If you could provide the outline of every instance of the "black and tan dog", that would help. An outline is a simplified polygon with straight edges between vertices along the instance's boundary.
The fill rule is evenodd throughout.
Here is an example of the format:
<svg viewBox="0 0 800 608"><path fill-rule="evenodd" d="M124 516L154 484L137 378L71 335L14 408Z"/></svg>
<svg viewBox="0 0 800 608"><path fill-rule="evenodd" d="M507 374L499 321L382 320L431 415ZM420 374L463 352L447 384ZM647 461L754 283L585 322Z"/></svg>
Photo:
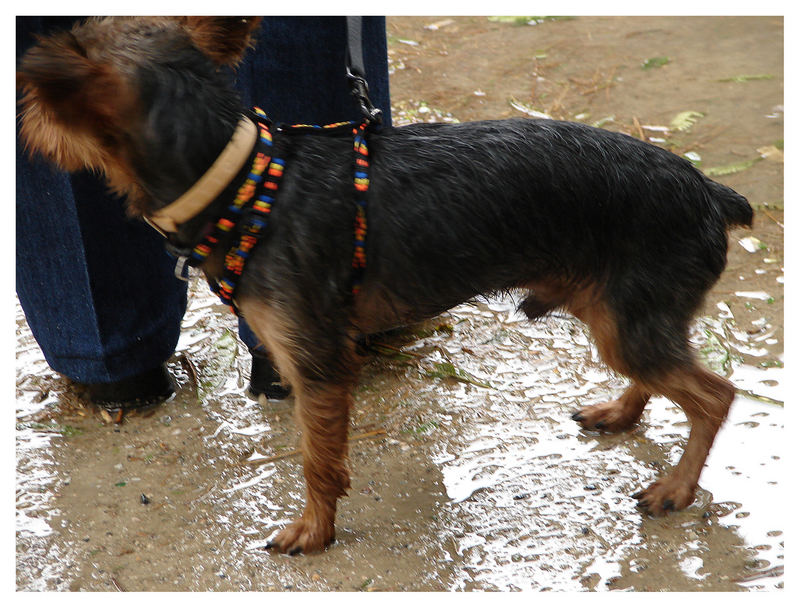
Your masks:
<svg viewBox="0 0 800 608"><path fill-rule="evenodd" d="M566 122L523 119L456 124L422 124L368 132L370 170L366 267L360 292L351 294L355 203L353 193L353 139L349 134L321 136L289 130L278 134L286 151L285 171L265 235L254 250L234 294L238 309L268 348L282 375L295 392L308 494L303 515L277 535L271 545L285 552L321 550L333 540L336 504L350 486L346 467L348 415L362 359L358 347L360 336L430 317L479 295L518 289L526 295L519 308L532 320L554 309L564 309L589 325L605 363L633 381L619 400L583 408L573 417L586 428L616 432L637 422L651 394L664 395L682 407L692 426L686 449L675 469L637 495L640 507L655 515L689 506L711 445L734 397L734 386L697 364L688 342L688 328L705 295L726 267L727 229L752 223L752 209L742 196L714 182L679 157L628 136ZM67 32L43 39L21 61L17 79L22 91L21 133L29 148L69 171L88 167L104 172L112 188L127 196L132 213L158 219L177 241L193 244L230 202L214 196L192 218L158 215L200 180L220 156L230 156L229 140L247 120L219 66L236 63L248 45L256 20L213 18L94 19ZM213 279L219 278L232 236L210 253L202 269ZM244 154L220 188L234 188L248 155Z"/></svg>

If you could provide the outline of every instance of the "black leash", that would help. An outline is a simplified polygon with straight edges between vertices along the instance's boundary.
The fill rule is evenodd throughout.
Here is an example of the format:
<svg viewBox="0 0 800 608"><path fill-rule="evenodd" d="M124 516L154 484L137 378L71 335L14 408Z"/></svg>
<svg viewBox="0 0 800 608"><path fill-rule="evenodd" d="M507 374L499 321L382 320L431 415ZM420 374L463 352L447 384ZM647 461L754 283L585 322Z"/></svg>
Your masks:
<svg viewBox="0 0 800 608"><path fill-rule="evenodd" d="M382 112L372 104L368 96L368 84L366 78L366 72L364 64L362 38L361 34L363 17L357 16L347 16L347 43L346 76L351 88L351 92L357 101L364 117L368 123L380 125L382 118Z"/></svg>

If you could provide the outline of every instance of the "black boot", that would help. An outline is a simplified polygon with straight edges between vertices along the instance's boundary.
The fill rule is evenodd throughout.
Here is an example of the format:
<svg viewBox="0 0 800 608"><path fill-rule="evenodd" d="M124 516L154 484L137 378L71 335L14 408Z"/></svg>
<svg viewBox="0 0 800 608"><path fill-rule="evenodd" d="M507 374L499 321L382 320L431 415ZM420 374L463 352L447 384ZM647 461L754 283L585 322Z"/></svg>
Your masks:
<svg viewBox="0 0 800 608"><path fill-rule="evenodd" d="M259 351L251 350L252 358L252 366L251 370L250 383L247 390L251 397L257 400L261 394L265 395L267 399L274 399L278 400L286 398L291 392L289 388L282 385L280 376L274 367L269 357Z"/></svg>
<svg viewBox="0 0 800 608"><path fill-rule="evenodd" d="M93 404L110 412L121 414L152 409L173 395L175 391L173 380L164 363L158 367L115 382L90 384L84 385L83 396Z"/></svg>

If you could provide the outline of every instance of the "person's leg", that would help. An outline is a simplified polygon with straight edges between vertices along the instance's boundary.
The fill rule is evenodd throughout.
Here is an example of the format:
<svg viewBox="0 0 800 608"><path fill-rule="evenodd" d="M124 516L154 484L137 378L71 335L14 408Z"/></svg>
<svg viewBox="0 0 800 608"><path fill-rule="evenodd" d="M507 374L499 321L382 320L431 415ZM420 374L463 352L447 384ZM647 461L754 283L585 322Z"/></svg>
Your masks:
<svg viewBox="0 0 800 608"><path fill-rule="evenodd" d="M347 39L346 19L342 17L267 17L262 20L255 47L250 50L237 70L236 80L244 105L261 107L273 121L291 124L297 123L324 124L361 118L359 107L352 95L345 74ZM387 126L391 123L387 48L385 19L381 17L367 17L363 19L362 36L366 74L371 102L383 111L383 124Z"/></svg>
<svg viewBox="0 0 800 608"><path fill-rule="evenodd" d="M260 106L274 122L291 123L325 124L361 118L360 109L352 95L345 74L345 64L347 40L346 21L345 17L268 17L263 19L255 47L249 51L236 73L236 84L245 106ZM363 20L362 38L370 101L383 112L383 126L391 125L387 48L385 19L381 17L368 17ZM272 398L282 398L287 392L279 386L279 378L255 335L244 320L239 319L240 336L253 354L250 391L255 394L264 394Z"/></svg>
<svg viewBox="0 0 800 608"><path fill-rule="evenodd" d="M162 398L173 391L163 366L177 344L186 298L186 285L173 276L171 259L165 252L162 239L144 223L125 217L122 201L109 195L105 184L89 173L67 174L55 170L43 160L29 157L18 142L16 176L16 291L29 325L50 366L75 382L93 385L98 401L133 400L139 398ZM53 27L68 27L69 19L17 18L18 55L33 42L32 33L44 33Z"/></svg>

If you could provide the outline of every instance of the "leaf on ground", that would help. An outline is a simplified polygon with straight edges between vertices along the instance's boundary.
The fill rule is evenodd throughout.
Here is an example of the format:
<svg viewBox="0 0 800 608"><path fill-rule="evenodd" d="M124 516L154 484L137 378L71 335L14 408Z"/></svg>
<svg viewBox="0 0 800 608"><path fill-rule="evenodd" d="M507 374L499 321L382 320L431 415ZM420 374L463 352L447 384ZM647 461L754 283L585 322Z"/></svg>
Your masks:
<svg viewBox="0 0 800 608"><path fill-rule="evenodd" d="M683 156L688 160L694 164L698 164L702 161L702 157L697 152L691 151L687 151Z"/></svg>
<svg viewBox="0 0 800 608"><path fill-rule="evenodd" d="M756 158L750 160L738 162L723 166L704 169L704 173L709 177L722 176L728 175L740 172L750 168L758 161L762 158Z"/></svg>
<svg viewBox="0 0 800 608"><path fill-rule="evenodd" d="M774 75L770 74L759 74L755 75L739 75L727 78L719 79L718 82L732 82L739 83L757 80L769 80L774 78Z"/></svg>
<svg viewBox="0 0 800 608"><path fill-rule="evenodd" d="M699 118L703 118L704 114L696 111L684 111L675 116L670 123L670 129L674 131L684 132L689 131Z"/></svg>
<svg viewBox="0 0 800 608"><path fill-rule="evenodd" d="M743 248L750 253L754 253L760 250L766 250L768 247L764 242L753 236L749 236L743 238L738 241Z"/></svg>
<svg viewBox="0 0 800 608"><path fill-rule="evenodd" d="M662 56L658 57L653 57L648 59L644 61L642 65L642 69L660 68L669 63L670 59L667 57Z"/></svg>
<svg viewBox="0 0 800 608"><path fill-rule="evenodd" d="M209 363L201 370L198 392L201 399L205 399L207 395L222 385L229 374L229 370L234 366L238 352L238 343L236 337L231 331L226 329L222 334L211 346L211 350L214 355L210 358Z"/></svg>
<svg viewBox="0 0 800 608"><path fill-rule="evenodd" d="M436 31L443 28L456 22L452 19L446 19L425 25L424 29L431 31Z"/></svg>
<svg viewBox="0 0 800 608"><path fill-rule="evenodd" d="M712 332L705 330L706 342L699 350L699 354L701 359L709 369L725 376L730 366L730 353Z"/></svg>
<svg viewBox="0 0 800 608"><path fill-rule="evenodd" d="M592 126L599 128L603 127L609 123L614 122L616 116L612 115L611 116L607 116L600 119L592 123Z"/></svg>
<svg viewBox="0 0 800 608"><path fill-rule="evenodd" d="M551 119L551 116L543 112L538 111L520 102L513 97L509 99L509 103L511 107L530 116L535 118L546 119Z"/></svg>
<svg viewBox="0 0 800 608"><path fill-rule="evenodd" d="M763 158L770 161L775 162L784 163L784 155L783 151L773 144L769 146L764 146L757 149L757 151L761 156Z"/></svg>
<svg viewBox="0 0 800 608"><path fill-rule="evenodd" d="M526 16L491 16L487 18L490 22L503 23L509 23L517 25L523 25L534 19L534 17Z"/></svg>
<svg viewBox="0 0 800 608"><path fill-rule="evenodd" d="M546 22L570 20L575 18L571 16L491 16L487 19L492 22L505 23L509 23L515 25L535 25Z"/></svg>
<svg viewBox="0 0 800 608"><path fill-rule="evenodd" d="M455 367L452 363L446 362L439 362L434 364L434 369L424 371L430 377L445 379L450 378L462 382L485 388L492 388L491 385L476 378L467 372Z"/></svg>

